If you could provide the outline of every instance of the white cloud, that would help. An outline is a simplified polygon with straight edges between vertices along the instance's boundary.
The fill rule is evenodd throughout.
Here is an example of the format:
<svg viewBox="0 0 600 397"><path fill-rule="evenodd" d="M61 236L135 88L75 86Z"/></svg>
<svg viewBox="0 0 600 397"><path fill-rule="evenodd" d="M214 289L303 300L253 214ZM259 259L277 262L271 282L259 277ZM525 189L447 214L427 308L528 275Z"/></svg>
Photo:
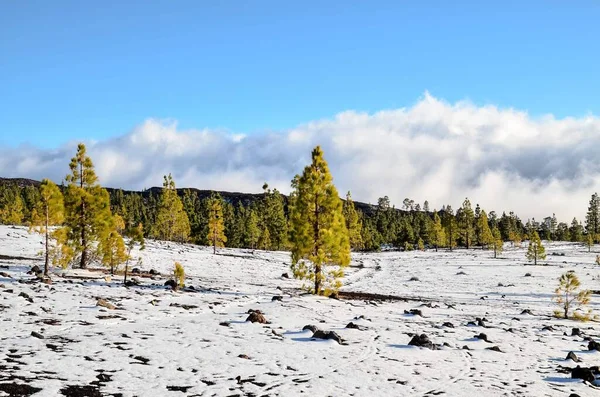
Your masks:
<svg viewBox="0 0 600 397"><path fill-rule="evenodd" d="M250 135L208 130L181 130L174 121L146 120L127 135L98 142L88 142L88 148L102 183L106 186L139 189L162 185L162 175L171 172L179 186L236 191L259 192L264 181L284 192L289 192L289 182L309 161L311 148L322 145L340 194L351 189L354 199L374 203L384 194L399 206L406 196L420 203L427 199L434 208L450 203L456 209L466 196L487 210L514 211L524 218L534 216L539 219L555 212L562 220L569 221L573 216L582 217L592 192L600 190L599 155L596 148L600 145L600 118L592 117L557 119L550 115L536 119L521 111L490 106L476 106L468 102L449 104L426 93L413 107L368 114L352 111L342 112L331 119L312 121L287 131L276 133ZM44 150L29 146L16 149L0 149L0 175L7 177L52 178L59 183L68 172L68 162L76 150L73 142L54 150Z"/></svg>

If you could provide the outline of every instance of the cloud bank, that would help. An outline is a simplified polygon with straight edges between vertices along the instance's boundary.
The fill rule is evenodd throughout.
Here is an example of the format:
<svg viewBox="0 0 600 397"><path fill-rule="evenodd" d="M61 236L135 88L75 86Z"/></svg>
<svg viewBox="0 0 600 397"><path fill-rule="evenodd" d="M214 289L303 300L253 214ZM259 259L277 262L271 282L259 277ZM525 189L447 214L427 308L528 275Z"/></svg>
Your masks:
<svg viewBox="0 0 600 397"><path fill-rule="evenodd" d="M290 130L245 136L223 131L178 129L176 122L148 119L126 135L98 142L86 142L102 185L136 190L161 185L163 175L171 172L179 187L251 192L259 192L264 181L285 193L289 192L290 180L309 162L311 149L317 145L322 145L340 195L350 189L355 200L376 203L378 197L386 195L399 207L406 196L421 203L427 199L433 209L449 203L456 209L467 196L487 210L514 211L523 218L534 217L540 219L554 213L564 222L584 215L591 193L600 190L600 118L592 117L557 119L550 115L536 119L521 111L490 106L477 106L468 102L448 103L427 94L411 107L369 114L352 111L343 112L330 119L313 121ZM0 176L39 179L47 177L60 182L68 172L69 159L74 155L77 143L73 142L52 150L43 150L30 145L16 149L0 148Z"/></svg>

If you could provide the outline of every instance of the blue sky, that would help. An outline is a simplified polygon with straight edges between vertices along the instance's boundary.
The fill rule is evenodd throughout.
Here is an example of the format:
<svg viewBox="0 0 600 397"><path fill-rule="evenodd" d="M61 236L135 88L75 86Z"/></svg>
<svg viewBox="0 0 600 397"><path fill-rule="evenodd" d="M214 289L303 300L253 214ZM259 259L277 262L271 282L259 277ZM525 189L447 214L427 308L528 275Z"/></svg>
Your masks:
<svg viewBox="0 0 600 397"><path fill-rule="evenodd" d="M599 42L600 34L600 3L593 1L562 2L556 1L449 2L443 1L217 1L39 1L0 1L0 145L13 147L26 143L48 149L76 139L101 139L124 134L147 118L176 119L181 128L212 128L247 134L284 129L351 109L370 112L413 105L427 90L435 96L452 102L463 99L525 110L534 116L549 113L558 117L600 114Z"/></svg>

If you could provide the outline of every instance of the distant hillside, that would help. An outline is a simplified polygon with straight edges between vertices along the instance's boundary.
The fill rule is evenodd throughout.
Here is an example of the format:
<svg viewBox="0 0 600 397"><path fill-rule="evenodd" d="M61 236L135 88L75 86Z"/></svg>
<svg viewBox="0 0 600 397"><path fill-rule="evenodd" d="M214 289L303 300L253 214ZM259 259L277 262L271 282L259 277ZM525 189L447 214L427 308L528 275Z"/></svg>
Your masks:
<svg viewBox="0 0 600 397"><path fill-rule="evenodd" d="M261 198L262 194L258 193L258 194L235 192L204 190L193 188L187 188L190 190L197 193L200 199L204 199L214 193L220 194L223 199L235 206L240 202L244 205L247 205ZM20 187L35 186L36 188L42 182L24 178L4 178L0 177L0 186L7 185L16 185ZM146 198L152 193L158 195L162 191L162 187L153 187L142 191L134 191L122 190L125 195L133 193L137 193ZM366 214L370 214L375 210L376 206L361 202L355 202L355 207ZM179 195L181 196L186 188L177 189ZM105 189L110 193L120 189L110 188ZM287 203L287 196L283 195Z"/></svg>

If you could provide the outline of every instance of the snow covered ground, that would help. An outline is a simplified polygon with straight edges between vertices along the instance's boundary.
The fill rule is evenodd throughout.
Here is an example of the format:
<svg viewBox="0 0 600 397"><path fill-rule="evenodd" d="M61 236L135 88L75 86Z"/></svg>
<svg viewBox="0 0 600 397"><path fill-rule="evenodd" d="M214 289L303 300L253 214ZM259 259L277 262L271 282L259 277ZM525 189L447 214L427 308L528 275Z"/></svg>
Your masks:
<svg viewBox="0 0 600 397"><path fill-rule="evenodd" d="M160 396L500 396L590 396L600 394L599 390L560 371L560 367L575 367L574 361L564 359L569 351L575 352L585 366L600 365L600 351L589 352L583 336L571 336L572 327L580 327L583 335L600 339L600 327L596 322L579 323L550 317L556 308L551 300L559 275L570 269L575 270L585 288L596 289L600 270L594 263L596 253L574 244L550 244L546 252L566 255L548 257L546 266L528 266L523 249L507 248L501 259L494 260L490 251L472 250L355 254L343 290L393 295L411 298L405 301L337 300L301 294L299 281L282 277L289 269L289 253L226 249L215 256L210 248L150 241L141 253L143 270L154 269L164 275L155 279L141 278L142 286L125 288L119 280L105 281L101 273L55 270L53 285L26 282L34 277L26 274L32 265L43 263L36 255L41 248L41 238L20 227L0 226L0 266L0 298L0 396L35 392L35 396L85 395ZM177 260L184 265L191 290L173 292L162 286ZM330 340L315 340L303 327L309 324L338 333L347 343L342 345ZM426 333L435 344L444 345L438 350L407 346L413 333ZM271 324L246 323L248 309L260 309ZM120 307L113 311L95 305L100 297ZM593 295L590 307L600 314L600 297ZM467 325L478 317L486 319L485 326ZM59 277L81 275L97 278L86 280ZM422 310L422 316L403 313L412 309ZM489 343L474 337L485 332ZM344 328L352 321L362 329ZM281 302L271 300L276 295L284 296ZM497 345L501 352L486 349ZM43 339L31 335L39 332ZM533 314L522 314L526 308ZM454 327L442 326L447 321Z"/></svg>

